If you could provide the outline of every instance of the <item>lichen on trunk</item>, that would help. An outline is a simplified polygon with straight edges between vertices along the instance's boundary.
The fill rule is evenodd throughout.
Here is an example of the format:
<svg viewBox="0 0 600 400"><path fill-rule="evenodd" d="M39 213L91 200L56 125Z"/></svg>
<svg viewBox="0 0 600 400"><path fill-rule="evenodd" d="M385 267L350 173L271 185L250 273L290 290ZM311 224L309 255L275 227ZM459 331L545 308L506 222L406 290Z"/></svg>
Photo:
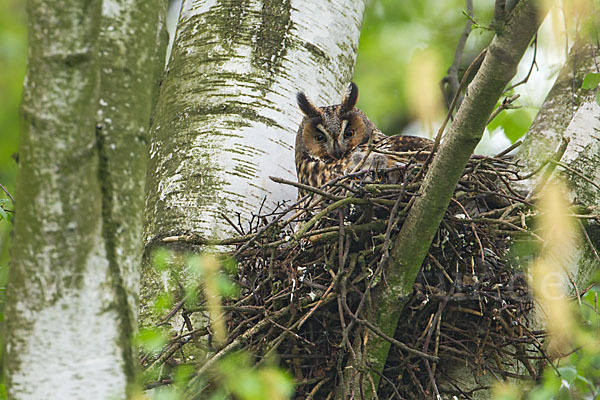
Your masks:
<svg viewBox="0 0 600 400"><path fill-rule="evenodd" d="M157 32L166 4L157 2L108 0L47 2L28 1L29 57L22 104L23 128L19 152L14 237L6 301L5 369L8 397L16 399L65 398L125 398L132 393L135 381L136 362L131 340L135 329L139 265L141 212L143 204L143 181L146 153L144 131L148 128L152 102L152 92L157 85L154 66L162 67Z"/></svg>
<svg viewBox="0 0 600 400"><path fill-rule="evenodd" d="M337 5L325 0L299 1L232 1L184 0L172 53L162 85L151 131L150 162L147 179L146 220L144 229L145 265L149 266L152 249L166 244L160 240L168 236L194 234L210 239L227 237L237 233L223 215L247 232L253 215L280 207L296 198L296 189L270 181L269 175L295 180L294 149L295 134L302 117L295 103L295 92L303 90L327 104L338 102L351 79L365 1ZM163 283L162 277L150 268L145 268L144 276L148 299L158 291L172 290L175 286ZM185 251L198 251L202 248L179 243L170 246ZM313 15L319 15L322 22L315 25Z"/></svg>

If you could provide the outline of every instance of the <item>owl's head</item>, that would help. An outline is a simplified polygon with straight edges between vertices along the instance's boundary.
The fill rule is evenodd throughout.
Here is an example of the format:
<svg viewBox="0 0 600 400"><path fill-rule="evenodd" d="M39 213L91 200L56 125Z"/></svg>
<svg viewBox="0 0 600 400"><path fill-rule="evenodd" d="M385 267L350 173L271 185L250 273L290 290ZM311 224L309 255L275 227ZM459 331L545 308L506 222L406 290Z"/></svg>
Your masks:
<svg viewBox="0 0 600 400"><path fill-rule="evenodd" d="M341 104L332 106L316 107L306 96L302 91L297 94L297 104L305 116L301 124L296 141L296 159L298 164L299 159L308 156L324 161L329 161L341 159L360 144L367 143L373 129L373 125L361 110L355 108L358 97L358 87L351 82L348 94L342 100Z"/></svg>

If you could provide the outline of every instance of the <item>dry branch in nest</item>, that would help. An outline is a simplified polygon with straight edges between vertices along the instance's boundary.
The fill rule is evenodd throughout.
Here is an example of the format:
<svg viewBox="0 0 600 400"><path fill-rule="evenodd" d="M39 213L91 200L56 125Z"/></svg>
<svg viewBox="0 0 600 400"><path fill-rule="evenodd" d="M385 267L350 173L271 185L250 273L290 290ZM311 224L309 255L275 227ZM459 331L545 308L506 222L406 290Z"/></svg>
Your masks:
<svg viewBox="0 0 600 400"><path fill-rule="evenodd" d="M223 308L228 330L227 343L217 348L199 368L199 375L208 371L214 361L235 350L246 349L260 361L275 355L297 380L296 399L330 398L342 378L342 368L347 365L354 340L369 329L393 344L379 386L380 398L429 398L436 383L460 397L469 398L452 379L452 372L445 367L457 361L471 368L475 377L485 374L531 380L537 379L546 356L543 349L544 332L534 330L527 316L533 303L526 281L509 249L511 245L530 242L536 235L529 225L536 211L526 197L513 189L514 182L520 179L517 167L508 156L486 157L473 156L467 165L416 281L394 337L386 336L366 318L377 305L370 303L370 292L384 280L389 247L398 232L422 182L423 166L414 160L393 170L363 171L333 180L319 189L277 179L281 183L294 185L310 194L291 206L269 215L255 216L248 229L235 226L241 236L212 243L235 245L234 255L238 262L238 272L234 279L242 287L239 298L226 301ZM173 340L165 352L147 363L188 362L181 348L195 345L202 336L211 337L210 329L194 329L189 318L194 313L202 313L207 309L201 304L195 310L184 310L187 334ZM166 240L206 244L202 238L180 237ZM353 366L366 374L370 367L366 364ZM391 184L386 181L392 172L399 181Z"/></svg>

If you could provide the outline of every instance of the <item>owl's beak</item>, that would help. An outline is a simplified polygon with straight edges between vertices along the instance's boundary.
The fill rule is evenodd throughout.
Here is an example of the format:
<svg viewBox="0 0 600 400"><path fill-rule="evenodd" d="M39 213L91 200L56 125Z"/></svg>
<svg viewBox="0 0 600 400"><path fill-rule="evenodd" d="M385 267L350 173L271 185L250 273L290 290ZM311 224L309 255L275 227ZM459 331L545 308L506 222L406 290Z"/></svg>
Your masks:
<svg viewBox="0 0 600 400"><path fill-rule="evenodd" d="M329 155L335 159L339 159L341 158L343 154L343 150L342 149L338 144L334 142L332 150Z"/></svg>

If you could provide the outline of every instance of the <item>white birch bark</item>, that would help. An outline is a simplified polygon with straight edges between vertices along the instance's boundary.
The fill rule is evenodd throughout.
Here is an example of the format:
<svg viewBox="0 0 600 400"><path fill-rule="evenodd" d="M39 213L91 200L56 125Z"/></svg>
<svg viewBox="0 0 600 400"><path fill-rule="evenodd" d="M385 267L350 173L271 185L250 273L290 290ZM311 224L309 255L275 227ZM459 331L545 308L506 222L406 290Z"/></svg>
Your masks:
<svg viewBox="0 0 600 400"><path fill-rule="evenodd" d="M269 175L295 180L294 153L295 134L302 117L295 103L295 93L301 89L323 104L337 103L351 79L365 1L332 2L324 0L248 1L233 3L205 0L184 0L167 74L163 83L152 131L146 212L145 245L151 247L154 241L168 235L194 233L207 237L221 237L236 233L220 214L225 214L236 222L238 212L245 227L252 215L258 213L265 198L263 213L274 209L278 203L296 199L296 189L271 182Z"/></svg>
<svg viewBox="0 0 600 400"><path fill-rule="evenodd" d="M210 239L227 237L238 234L222 215L237 223L238 219L246 232L253 214L269 212L282 202L289 204L296 200L296 189L270 181L269 175L296 181L294 157L295 136L302 117L295 100L296 91L303 90L320 104L338 103L352 77L365 0L337 2L322 0L260 0L229 2L210 0L184 0L171 55L161 89L151 131L150 160L147 183L144 235L145 254L141 293L141 325L156 324L150 306L157 293L178 292L180 283L189 279L184 269L159 272L149 267L153 248L165 245L162 238L191 234ZM181 243L170 244L179 250L198 251L201 247Z"/></svg>
<svg viewBox="0 0 600 400"><path fill-rule="evenodd" d="M567 139L569 143L560 161L579 174L573 172L557 165L554 174L564 177L572 199L586 206L600 207L600 190L598 186L600 179L600 108L594 98L595 91L581 89L581 83L587 73L596 72L600 59L594 44L580 40L573 48L553 88L547 97L527 136L518 154L519 162L524 165L524 174L539 168L542 163L552 157L563 139ZM573 276L575 284L580 288L585 286L599 263L597 252L592 246L598 247L598 226L591 224L587 228L591 243L584 236L579 240L570 272ZM523 189L529 191L536 185L541 174L537 174L532 179L525 181ZM570 286L569 280L565 278L565 282ZM569 288L574 294L574 287Z"/></svg>
<svg viewBox="0 0 600 400"><path fill-rule="evenodd" d="M125 399L131 395L135 386L136 352L131 343L136 321L141 243L141 217L146 148L144 136L148 129L154 89L157 85L155 64L162 70L164 61L159 54L159 19L166 9L166 3L147 6L145 0L64 1L58 2L34 0L28 2L29 26L29 58L22 105L24 133L21 137L17 183L14 239L6 302L6 332L4 362L8 399Z"/></svg>

